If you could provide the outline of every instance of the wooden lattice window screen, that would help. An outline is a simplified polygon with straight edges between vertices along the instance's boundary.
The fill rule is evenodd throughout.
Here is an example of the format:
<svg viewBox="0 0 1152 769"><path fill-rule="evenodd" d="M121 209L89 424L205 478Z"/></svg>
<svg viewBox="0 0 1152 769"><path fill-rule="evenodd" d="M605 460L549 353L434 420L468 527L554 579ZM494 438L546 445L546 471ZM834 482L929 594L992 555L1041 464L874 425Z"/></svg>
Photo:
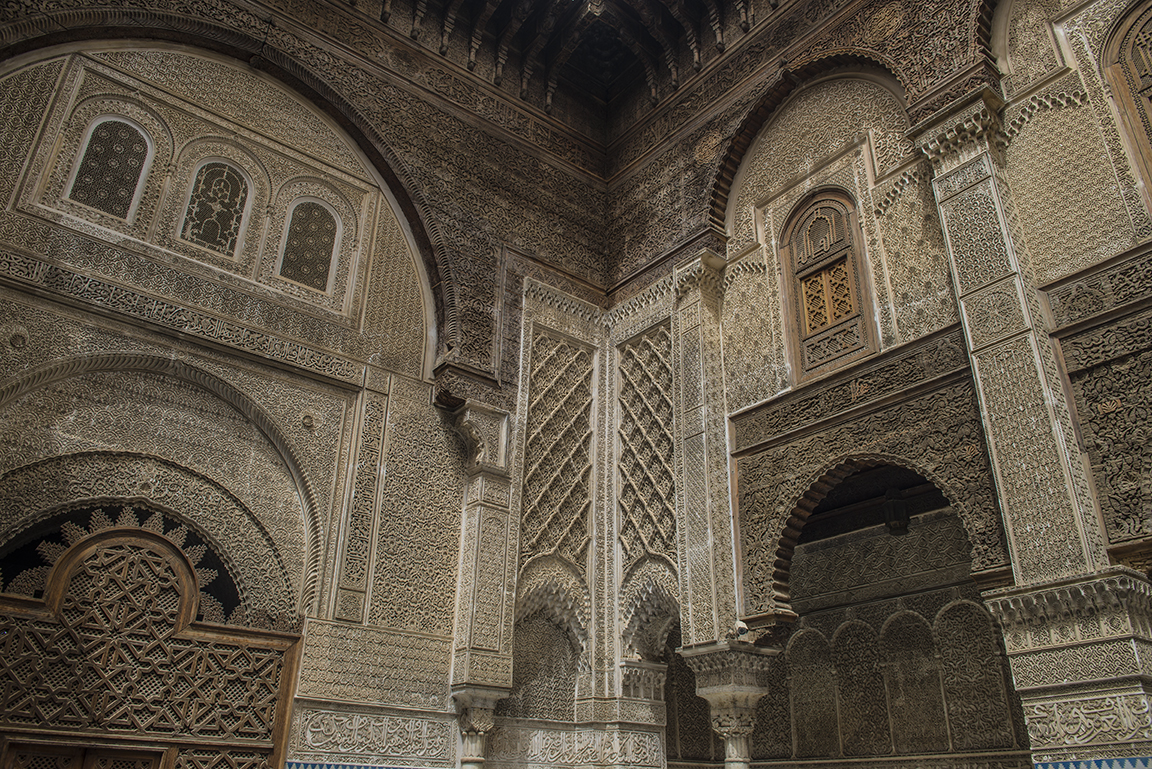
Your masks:
<svg viewBox="0 0 1152 769"><path fill-rule="evenodd" d="M0 594L0 733L18 739L79 738L99 747L120 740L155 741L174 754L164 763L208 769L262 769L283 764L290 689L299 649L299 635L195 622L198 586L188 556L163 536L143 529L109 528L78 540L55 562L42 600ZM42 756L32 761L38 769L76 769L80 764ZM96 761L90 769L148 769L135 763Z"/></svg>
<svg viewBox="0 0 1152 769"><path fill-rule="evenodd" d="M807 199L788 220L780 245L785 265L785 293L789 300L789 325L793 332L792 356L795 379L802 380L846 364L875 350L868 307L863 295L862 267L855 207L850 197L838 191L823 191Z"/></svg>

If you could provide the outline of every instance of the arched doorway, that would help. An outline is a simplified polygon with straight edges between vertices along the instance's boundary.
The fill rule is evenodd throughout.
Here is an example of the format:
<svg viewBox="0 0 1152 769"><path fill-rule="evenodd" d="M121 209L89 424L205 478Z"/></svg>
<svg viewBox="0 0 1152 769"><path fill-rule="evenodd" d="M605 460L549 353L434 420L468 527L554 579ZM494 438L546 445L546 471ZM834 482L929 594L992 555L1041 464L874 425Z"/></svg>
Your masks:
<svg viewBox="0 0 1152 769"><path fill-rule="evenodd" d="M768 766L774 761L815 760L833 764L855 758L906 760L911 756L953 756L966 753L994 754L1005 766L1031 763L1019 700L1014 691L999 637L971 576L971 548L964 525L943 493L920 473L891 463L870 462L859 466L829 489L805 522L792 555L791 604L800 619L761 641L784 644L784 653L775 659L777 687L760 701L752 757Z"/></svg>

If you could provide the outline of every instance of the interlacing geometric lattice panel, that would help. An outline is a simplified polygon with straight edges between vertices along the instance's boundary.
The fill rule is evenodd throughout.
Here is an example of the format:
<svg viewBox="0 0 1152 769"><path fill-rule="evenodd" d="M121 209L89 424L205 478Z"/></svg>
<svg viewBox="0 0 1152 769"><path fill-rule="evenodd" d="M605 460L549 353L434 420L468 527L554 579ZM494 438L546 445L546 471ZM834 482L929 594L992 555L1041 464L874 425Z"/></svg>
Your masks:
<svg viewBox="0 0 1152 769"><path fill-rule="evenodd" d="M103 120L93 130L69 195L73 200L122 219L128 218L148 153L148 144L142 133L128 123L117 120Z"/></svg>
<svg viewBox="0 0 1152 769"><path fill-rule="evenodd" d="M225 163L213 162L205 165L198 171L185 216L183 238L228 256L232 255L235 249L248 192L247 182L237 169Z"/></svg>
<svg viewBox="0 0 1152 769"><path fill-rule="evenodd" d="M620 421L619 495L621 516L620 537L626 569L644 554L666 555L674 564L676 542L674 496L675 486L673 467L672 343L670 329L662 324L620 348Z"/></svg>
<svg viewBox="0 0 1152 769"><path fill-rule="evenodd" d="M68 566L70 576L55 616L28 617L10 607L0 613L0 728L30 727L71 732L160 735L207 741L245 741L257 748L271 748L285 657L285 644L183 638L194 581L187 567L149 539L116 530L81 541L82 557Z"/></svg>
<svg viewBox="0 0 1152 769"><path fill-rule="evenodd" d="M592 354L589 349L538 332L533 338L532 367L529 384L528 429L525 453L521 562L534 555L554 552L567 558L582 572L589 539L589 527L591 458Z"/></svg>

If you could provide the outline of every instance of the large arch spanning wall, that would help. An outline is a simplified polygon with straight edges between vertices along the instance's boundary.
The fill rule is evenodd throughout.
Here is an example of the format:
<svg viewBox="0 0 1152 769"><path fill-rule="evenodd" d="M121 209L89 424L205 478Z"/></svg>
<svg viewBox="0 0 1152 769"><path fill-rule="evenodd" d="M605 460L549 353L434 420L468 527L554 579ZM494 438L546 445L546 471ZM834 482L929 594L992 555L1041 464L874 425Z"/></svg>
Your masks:
<svg viewBox="0 0 1152 769"><path fill-rule="evenodd" d="M430 292L435 330L429 330L429 338L438 342L440 352L460 343L456 288L446 250L427 207L405 167L370 121L335 89L293 57L276 50L261 39L235 27L204 19L196 19L160 11L147 11L125 8L113 16L96 10L77 10L64 13L43 29L37 21L24 21L0 28L0 60L27 61L29 56L58 44L73 48L105 39L122 39L130 29L132 38L189 45L230 58L240 65L265 73L302 96L350 137L382 180L389 195L399 209L404 230L420 261L424 282ZM434 356L430 356L426 371L430 372Z"/></svg>

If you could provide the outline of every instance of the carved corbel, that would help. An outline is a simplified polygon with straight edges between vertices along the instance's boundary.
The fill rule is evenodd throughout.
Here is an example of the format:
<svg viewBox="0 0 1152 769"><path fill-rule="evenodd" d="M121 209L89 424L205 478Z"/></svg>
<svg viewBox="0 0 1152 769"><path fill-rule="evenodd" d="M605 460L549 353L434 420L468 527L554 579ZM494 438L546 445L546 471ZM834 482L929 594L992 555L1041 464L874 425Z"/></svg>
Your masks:
<svg viewBox="0 0 1152 769"><path fill-rule="evenodd" d="M699 290L702 300L718 312L722 298L724 285L723 274L726 263L725 259L709 249L702 249L695 259L683 268L677 271L675 282L678 299L682 299L693 290Z"/></svg>
<svg viewBox="0 0 1152 769"><path fill-rule="evenodd" d="M508 695L507 690L473 687L467 687L452 691L457 710L457 719L462 738L461 769L479 769L484 766L486 755L486 737L494 727L494 710L497 702Z"/></svg>
<svg viewBox="0 0 1152 769"><path fill-rule="evenodd" d="M455 426L469 447L468 467L470 474L483 472L507 478L509 471L508 466L509 414L503 410L497 409L472 401L466 401L454 411Z"/></svg>
<svg viewBox="0 0 1152 769"><path fill-rule="evenodd" d="M780 652L780 648L756 646L750 643L728 639L709 644L682 648L680 653L696 676L697 694L709 703L713 730L725 740L725 769L748 769L751 760L750 740L755 722L755 714L758 701L770 691L767 684L770 662Z"/></svg>

